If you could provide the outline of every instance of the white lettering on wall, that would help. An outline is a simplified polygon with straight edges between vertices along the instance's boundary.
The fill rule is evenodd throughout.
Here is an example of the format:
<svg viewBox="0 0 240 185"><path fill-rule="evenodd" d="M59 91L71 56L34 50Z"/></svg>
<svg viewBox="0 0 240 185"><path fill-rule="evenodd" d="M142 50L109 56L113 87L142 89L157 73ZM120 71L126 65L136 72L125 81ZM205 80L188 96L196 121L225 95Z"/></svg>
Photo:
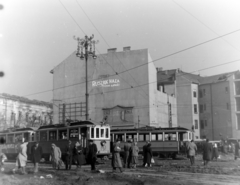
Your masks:
<svg viewBox="0 0 240 185"><path fill-rule="evenodd" d="M104 87L113 87L120 86L120 80L118 79L107 79L109 80L96 81L92 81L92 86L95 87L99 86Z"/></svg>

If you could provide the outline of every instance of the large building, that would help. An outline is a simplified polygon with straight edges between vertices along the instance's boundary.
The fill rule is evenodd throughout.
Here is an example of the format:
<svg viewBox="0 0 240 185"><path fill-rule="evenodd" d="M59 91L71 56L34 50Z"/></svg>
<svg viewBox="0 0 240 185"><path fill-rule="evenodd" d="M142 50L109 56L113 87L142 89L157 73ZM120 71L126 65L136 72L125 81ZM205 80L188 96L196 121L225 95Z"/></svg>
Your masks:
<svg viewBox="0 0 240 185"><path fill-rule="evenodd" d="M16 127L14 128L33 127L38 127L42 125L45 125L52 124L52 104L50 103L45 102L36 100L31 100L27 98L2 93L1 95L0 93L0 130L4 130L6 129Z"/></svg>
<svg viewBox="0 0 240 185"><path fill-rule="evenodd" d="M164 70L158 69L158 88L162 91L174 95L177 99L177 103L178 125L186 127L194 130L195 139L202 138L208 138L212 140L218 140L222 138L240 138L240 72L236 71L212 76L205 77L184 72L180 70Z"/></svg>
<svg viewBox="0 0 240 185"><path fill-rule="evenodd" d="M114 128L135 128L145 126L166 127L173 126L177 126L177 117L176 108L170 105L176 105L176 98L167 94L157 90L157 75L156 68L147 49L135 50L131 50L130 47L124 47L123 51L117 52L115 48L111 49L105 54L98 55L97 59L88 58L88 82L89 104L89 119L93 120L99 123L104 120ZM53 73L53 85L54 109L54 124L59 123L66 123L67 120L84 120L86 112L85 95L86 84L85 83L85 60L81 60L76 56L76 52L74 52L50 72Z"/></svg>

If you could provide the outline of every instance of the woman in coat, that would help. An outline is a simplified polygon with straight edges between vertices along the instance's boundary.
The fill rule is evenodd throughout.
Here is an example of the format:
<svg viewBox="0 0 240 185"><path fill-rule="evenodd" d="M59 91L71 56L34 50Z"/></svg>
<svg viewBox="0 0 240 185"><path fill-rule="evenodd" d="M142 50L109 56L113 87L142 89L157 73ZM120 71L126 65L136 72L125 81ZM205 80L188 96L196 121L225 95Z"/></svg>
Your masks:
<svg viewBox="0 0 240 185"><path fill-rule="evenodd" d="M212 159L216 158L215 159L217 160L219 156L218 153L218 148L217 143L214 143L213 148L213 152Z"/></svg>
<svg viewBox="0 0 240 185"><path fill-rule="evenodd" d="M32 146L31 151L32 156L32 160L34 164L34 173L37 173L38 171L38 165L41 159L42 155L42 147L38 144L40 143L36 142L35 145Z"/></svg>
<svg viewBox="0 0 240 185"><path fill-rule="evenodd" d="M61 155L62 155L60 148L58 147L53 143L52 146L51 154L50 155L50 159L52 162L53 169L54 168L59 170L61 165L62 165Z"/></svg>
<svg viewBox="0 0 240 185"><path fill-rule="evenodd" d="M27 156L27 148L28 142L25 142L23 138L23 142L20 146L19 149L19 153L16 160L16 167L18 167L22 173L23 174L27 174L26 172ZM16 171L16 169L13 169L13 173L17 172Z"/></svg>
<svg viewBox="0 0 240 185"><path fill-rule="evenodd" d="M115 172L117 167L118 169L119 167L120 172L124 172L122 170L122 164L120 156L121 147L120 149L120 140L118 140L113 146L112 162L113 171Z"/></svg>
<svg viewBox="0 0 240 185"><path fill-rule="evenodd" d="M73 161L77 163L77 168L81 168L82 165L86 163L85 156L83 153L83 151L82 147L79 142L76 142L73 149Z"/></svg>
<svg viewBox="0 0 240 185"><path fill-rule="evenodd" d="M149 168L150 166L151 168L151 160L153 156L152 154L151 143L149 143L146 148L146 162Z"/></svg>
<svg viewBox="0 0 240 185"><path fill-rule="evenodd" d="M134 169L135 167L136 169L136 167L138 163L138 157L139 149L137 145L137 142L134 142L133 145L130 150L131 156L131 161Z"/></svg>
<svg viewBox="0 0 240 185"><path fill-rule="evenodd" d="M206 141L203 145L203 157L204 165L206 166L211 159L212 155L212 144L208 142L210 141L207 139L206 140Z"/></svg>

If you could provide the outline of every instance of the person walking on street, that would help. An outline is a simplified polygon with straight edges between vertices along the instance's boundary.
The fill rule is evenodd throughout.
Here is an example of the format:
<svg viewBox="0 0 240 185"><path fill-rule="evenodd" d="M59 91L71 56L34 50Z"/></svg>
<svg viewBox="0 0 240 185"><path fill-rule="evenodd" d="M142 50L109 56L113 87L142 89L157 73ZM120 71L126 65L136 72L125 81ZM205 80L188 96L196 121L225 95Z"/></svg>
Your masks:
<svg viewBox="0 0 240 185"><path fill-rule="evenodd" d="M133 167L133 168L137 168L136 167L138 163L138 157L139 149L137 145L137 144L136 140L133 144L133 145L130 150L131 152L131 156L132 154L131 160Z"/></svg>
<svg viewBox="0 0 240 185"><path fill-rule="evenodd" d="M96 144L92 141L94 140L89 140L89 145L88 154L87 158L88 156L88 161L90 162L91 166L91 170L94 171L96 170L95 166L97 158L97 150L98 152Z"/></svg>
<svg viewBox="0 0 240 185"><path fill-rule="evenodd" d="M195 163L195 157L197 149L197 147L193 140L191 140L191 141L188 145L188 153L190 160L191 165L194 165Z"/></svg>
<svg viewBox="0 0 240 185"><path fill-rule="evenodd" d="M204 142L203 147L203 156L204 166L207 166L208 163L211 159L212 148L212 144L210 142L209 144L209 139L206 139L206 142Z"/></svg>
<svg viewBox="0 0 240 185"><path fill-rule="evenodd" d="M147 152L146 154L146 149L149 143L149 141L147 141L145 145L143 147L143 166L144 168L146 164Z"/></svg>
<svg viewBox="0 0 240 185"><path fill-rule="evenodd" d="M131 157L130 150L130 149L132 145L132 141L130 138L128 141L124 146L124 163L123 167L126 168L124 167L130 168Z"/></svg>
<svg viewBox="0 0 240 185"><path fill-rule="evenodd" d="M116 144L115 142L113 146L112 162L113 172L116 172L116 170L118 167L121 173L123 172L122 168L122 164L120 156L120 150L121 152L120 144L120 140L117 140Z"/></svg>
<svg viewBox="0 0 240 185"><path fill-rule="evenodd" d="M239 143L237 141L235 144L235 152L234 157L235 155L235 159L236 161L239 156Z"/></svg>
<svg viewBox="0 0 240 185"><path fill-rule="evenodd" d="M72 143L70 139L68 142L68 145L66 147L66 158L65 163L66 161L65 167L66 165L66 170L71 170L72 160L73 153L72 155L73 150Z"/></svg>
<svg viewBox="0 0 240 185"><path fill-rule="evenodd" d="M38 172L39 164L40 161L42 156L42 148L39 144L39 142L36 142L31 148L32 159L34 166L34 173L37 173Z"/></svg>
<svg viewBox="0 0 240 185"><path fill-rule="evenodd" d="M61 165L62 165L62 159L61 161L62 154L60 149L61 148L57 147L53 142L51 146L52 146L50 157L50 160L52 163L53 168L57 170L59 170Z"/></svg>
<svg viewBox="0 0 240 185"><path fill-rule="evenodd" d="M16 164L16 166L19 170L20 168L21 173L23 174L27 174L26 170L27 158L28 157L27 154L27 148L28 142L25 142L25 138L23 138L23 141L19 148L19 153L17 157ZM13 171L14 174L16 172L16 168L14 168Z"/></svg>
<svg viewBox="0 0 240 185"><path fill-rule="evenodd" d="M84 156L82 147L79 142L76 142L73 149L73 161L77 163L77 168L81 168L82 165L86 163L85 156Z"/></svg>
<svg viewBox="0 0 240 185"><path fill-rule="evenodd" d="M219 156L218 153L218 148L217 143L214 143L213 147L213 151L212 160L215 158L217 160Z"/></svg>
<svg viewBox="0 0 240 185"><path fill-rule="evenodd" d="M151 143L148 143L147 147L146 148L146 163L148 167L151 167L152 166L151 163L153 156L151 147Z"/></svg>

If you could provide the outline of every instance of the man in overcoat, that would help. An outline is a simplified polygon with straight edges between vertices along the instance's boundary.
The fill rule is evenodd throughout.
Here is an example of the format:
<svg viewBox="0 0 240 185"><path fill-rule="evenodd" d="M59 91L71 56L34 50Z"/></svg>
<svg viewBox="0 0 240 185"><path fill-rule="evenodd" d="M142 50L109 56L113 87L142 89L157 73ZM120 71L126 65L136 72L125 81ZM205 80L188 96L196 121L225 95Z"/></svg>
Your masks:
<svg viewBox="0 0 240 185"><path fill-rule="evenodd" d="M123 166L125 169L126 165L129 169L130 168L131 156L130 149L132 146L132 141L130 138L128 141L124 146L124 164Z"/></svg>
<svg viewBox="0 0 240 185"><path fill-rule="evenodd" d="M71 168L72 163L73 149L71 140L69 140L68 145L66 147L66 162L65 160L66 164L66 170L70 170Z"/></svg>
<svg viewBox="0 0 240 185"><path fill-rule="evenodd" d="M34 173L37 173L38 172L39 164L40 161L42 156L42 147L38 144L40 143L36 142L35 145L34 144L31 148L32 159L34 166Z"/></svg>
<svg viewBox="0 0 240 185"><path fill-rule="evenodd" d="M88 160L89 161L91 165L91 169L92 171L96 170L95 165L96 165L97 155L97 150L98 152L96 144L92 141L94 140L89 140L89 147L87 156Z"/></svg>
<svg viewBox="0 0 240 185"><path fill-rule="evenodd" d="M149 143L149 141L146 141L146 143L143 147L143 168L145 166L147 162L146 163L147 157L147 151L146 150Z"/></svg>
<svg viewBox="0 0 240 185"><path fill-rule="evenodd" d="M195 157L197 149L197 147L193 140L191 140L191 141L188 145L188 154L190 159L191 165L194 165L195 163Z"/></svg>
<svg viewBox="0 0 240 185"><path fill-rule="evenodd" d="M118 167L121 173L122 172L123 172L122 168L122 164L120 154L121 150L120 145L120 140L117 140L116 144L115 142L113 146L112 158L112 162L113 172L115 172Z"/></svg>
<svg viewBox="0 0 240 185"><path fill-rule="evenodd" d="M209 143L209 139L206 139L206 142L204 142L203 147L203 156L204 166L207 166L208 162L211 160L212 154L212 145L213 144Z"/></svg>

